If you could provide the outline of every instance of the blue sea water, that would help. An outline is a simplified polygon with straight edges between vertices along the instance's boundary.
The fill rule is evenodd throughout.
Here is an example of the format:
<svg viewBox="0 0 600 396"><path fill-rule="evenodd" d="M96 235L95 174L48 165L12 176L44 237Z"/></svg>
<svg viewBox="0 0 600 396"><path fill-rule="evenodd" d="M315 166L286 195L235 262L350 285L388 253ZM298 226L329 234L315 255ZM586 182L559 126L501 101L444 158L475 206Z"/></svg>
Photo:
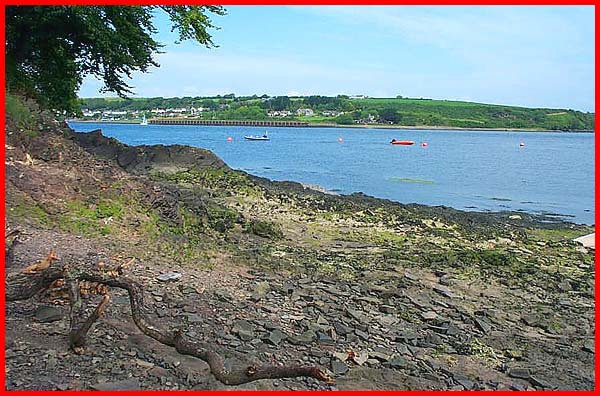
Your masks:
<svg viewBox="0 0 600 396"><path fill-rule="evenodd" d="M139 125L133 124L83 123L71 122L70 126L80 133L102 128L103 134L130 145L157 144L183 144L210 149L231 167L274 180L288 180L314 185L343 194L359 192L400 202L448 206L464 210L491 211L514 210L537 214L548 214L577 223L594 224L594 133L412 130L341 128L267 128L271 141L245 141L242 136L263 134L266 128L248 127ZM415 140L414 146L395 146L388 143L394 138L400 140ZM420 142L427 142L427 147L421 147Z"/></svg>

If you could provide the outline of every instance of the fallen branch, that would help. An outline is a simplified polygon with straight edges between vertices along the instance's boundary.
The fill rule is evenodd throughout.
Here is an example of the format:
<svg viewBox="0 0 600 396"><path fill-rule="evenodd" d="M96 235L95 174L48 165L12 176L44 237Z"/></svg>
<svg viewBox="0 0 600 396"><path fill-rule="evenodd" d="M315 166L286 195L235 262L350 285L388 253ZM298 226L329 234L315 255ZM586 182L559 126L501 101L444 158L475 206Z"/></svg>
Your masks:
<svg viewBox="0 0 600 396"><path fill-rule="evenodd" d="M266 365L251 365L230 372L225 366L224 358L205 343L201 343L190 337L180 330L170 330L162 327L148 316L149 311L144 299L144 291L142 285L135 281L112 271L104 272L95 269L91 266L69 266L52 263L46 268L34 272L9 274L5 279L6 302L29 299L58 279L64 279L68 288L71 307L69 340L71 348L77 353L81 353L89 330L94 322L99 318L109 301L109 296L105 295L102 301L87 318L79 286L79 282L86 281L126 290L129 294L132 318L137 327L146 335L161 343L175 348L179 353L196 357L207 362L213 375L221 382L228 385L238 385L262 379L309 377L332 383L332 378L323 370L315 366L290 365L286 366Z"/></svg>
<svg viewBox="0 0 600 396"><path fill-rule="evenodd" d="M206 345L195 342L181 333L177 332L174 339L174 346L179 353L197 357L207 362L214 376L223 383L229 385L238 385L262 379L289 378L298 377L310 377L330 383L333 382L332 378L319 368L314 366L302 366L298 365L286 366L274 366L270 365L256 366L251 366L231 372L226 370L224 359L218 354L208 349Z"/></svg>
<svg viewBox="0 0 600 396"><path fill-rule="evenodd" d="M92 325L101 315L105 309L110 299L108 294L104 295L101 302L92 313L86 319L85 314L85 307L81 295L79 281L76 279L67 279L67 284L71 309L70 314L70 326L69 341L71 349L78 354L82 354L86 339L87 334Z"/></svg>
<svg viewBox="0 0 600 396"><path fill-rule="evenodd" d="M7 239L14 236L19 236L17 235L21 233L21 231L17 229L15 229L6 233L5 238L6 239Z"/></svg>
<svg viewBox="0 0 600 396"><path fill-rule="evenodd" d="M30 265L23 270L23 273L29 274L42 271L50 266L59 259L54 250L55 249L51 249L47 256L43 259Z"/></svg>
<svg viewBox="0 0 600 396"><path fill-rule="evenodd" d="M17 229L11 230L9 233L5 228L5 266L6 268L10 267L13 263L14 259L14 251L17 245L20 244L19 236L21 233L21 231Z"/></svg>

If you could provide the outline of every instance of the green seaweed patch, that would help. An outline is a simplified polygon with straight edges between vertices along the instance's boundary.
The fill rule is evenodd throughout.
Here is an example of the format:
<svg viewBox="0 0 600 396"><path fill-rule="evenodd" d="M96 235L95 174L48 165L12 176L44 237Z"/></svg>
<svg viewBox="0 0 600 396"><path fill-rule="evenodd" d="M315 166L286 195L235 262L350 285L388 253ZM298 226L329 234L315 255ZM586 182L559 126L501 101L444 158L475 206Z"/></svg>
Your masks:
<svg viewBox="0 0 600 396"><path fill-rule="evenodd" d="M527 230L527 235L531 238L535 240L537 239L551 241L569 241L587 234L594 232L594 227L581 227L577 226L579 227L573 229L569 228L551 229L533 229Z"/></svg>
<svg viewBox="0 0 600 396"><path fill-rule="evenodd" d="M146 239L150 241L156 241L161 234L161 232L159 224L161 220L160 216L156 210L151 209L147 209L144 214L140 223L139 229Z"/></svg>
<svg viewBox="0 0 600 396"><path fill-rule="evenodd" d="M152 174L153 179L164 180L179 184L187 184L198 185L204 188L216 190L223 190L227 193L236 192L234 194L250 196L262 196L264 191L252 181L249 176L237 171L228 169L192 169L171 174L157 173Z"/></svg>
<svg viewBox="0 0 600 396"><path fill-rule="evenodd" d="M7 207L7 216L19 219L26 219L33 222L38 225L47 226L50 224L50 219L48 213L40 205L36 204L29 203L24 201L15 205L12 207Z"/></svg>
<svg viewBox="0 0 600 396"><path fill-rule="evenodd" d="M478 339L474 338L466 345L467 353L483 361L490 367L497 367L506 359L502 352L498 351L491 346L485 344Z"/></svg>
<svg viewBox="0 0 600 396"><path fill-rule="evenodd" d="M188 237L194 237L194 239L197 239L197 235L203 231L203 223L201 218L193 213L187 209L183 208L179 208L178 212L180 223L176 226L171 226L170 229L174 234L183 236Z"/></svg>
<svg viewBox="0 0 600 396"><path fill-rule="evenodd" d="M82 235L91 236L98 235L107 235L111 233L111 229L109 219L114 220L120 218L124 211L124 202L120 200L102 200L97 203L87 203L80 201L72 201L67 203L67 212L61 215L58 220L60 229Z"/></svg>
<svg viewBox="0 0 600 396"><path fill-rule="evenodd" d="M205 231L205 219L185 208L178 208L178 222L163 219L157 211L153 209L148 210L145 217L147 217L140 227L146 238L152 245L157 246L161 256L171 261L175 261L183 265L190 265L196 267L210 268L210 249L214 246L209 246L211 242L207 242ZM213 219L216 225L217 220Z"/></svg>
<svg viewBox="0 0 600 396"><path fill-rule="evenodd" d="M406 240L406 236L398 233L386 230L382 230L384 231L376 232L371 238L373 243L379 246L401 246Z"/></svg>
<svg viewBox="0 0 600 396"><path fill-rule="evenodd" d="M387 181L396 182L412 183L425 184L433 184L434 182L435 181L427 180L409 178L391 177L390 177L386 179Z"/></svg>
<svg viewBox="0 0 600 396"><path fill-rule="evenodd" d="M238 212L234 210L228 208L217 206L207 207L209 227L219 232L225 232L229 230L233 229L236 223L241 223L243 219L242 215Z"/></svg>
<svg viewBox="0 0 600 396"><path fill-rule="evenodd" d="M500 275L505 275L510 273L523 275L535 272L535 268L528 263L522 263L516 260L514 253L498 250L474 250L467 249L463 250L451 250L438 253L431 253L425 257L425 262L434 268L439 268L445 266L470 271L474 270L482 276L488 276L493 274Z"/></svg>
<svg viewBox="0 0 600 396"><path fill-rule="evenodd" d="M245 225L245 231L252 234L266 238L276 240L283 238L284 235L282 231L280 226L274 223L269 221L257 220L252 220Z"/></svg>
<svg viewBox="0 0 600 396"><path fill-rule="evenodd" d="M39 133L35 125L35 118L33 113L21 97L16 96L6 92L5 97L5 112L8 119L12 119L19 131L29 138L37 137Z"/></svg>

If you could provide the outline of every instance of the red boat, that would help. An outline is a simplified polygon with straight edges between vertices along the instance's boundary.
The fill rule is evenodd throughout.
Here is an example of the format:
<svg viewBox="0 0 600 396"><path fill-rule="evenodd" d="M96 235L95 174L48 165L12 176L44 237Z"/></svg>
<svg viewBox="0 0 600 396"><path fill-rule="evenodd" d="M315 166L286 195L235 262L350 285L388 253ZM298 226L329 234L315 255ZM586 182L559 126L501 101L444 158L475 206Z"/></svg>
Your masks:
<svg viewBox="0 0 600 396"><path fill-rule="evenodd" d="M412 145L416 142L413 141L407 140L400 140L392 139L390 143L396 145Z"/></svg>

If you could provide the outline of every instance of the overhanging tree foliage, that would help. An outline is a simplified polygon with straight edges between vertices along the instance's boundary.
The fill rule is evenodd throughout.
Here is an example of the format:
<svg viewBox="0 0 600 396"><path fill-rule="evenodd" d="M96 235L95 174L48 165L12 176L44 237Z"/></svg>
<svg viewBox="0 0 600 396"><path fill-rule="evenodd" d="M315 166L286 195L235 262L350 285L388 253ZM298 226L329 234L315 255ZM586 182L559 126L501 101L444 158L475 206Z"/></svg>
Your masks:
<svg viewBox="0 0 600 396"><path fill-rule="evenodd" d="M215 46L208 29L215 28L208 14L225 15L225 10L220 6L7 6L6 11L6 82L9 89L16 90L36 98L52 108L72 112L78 109L76 93L85 75L93 75L104 82L103 92L116 92L120 97L132 93L131 88L125 81L135 71L146 72L150 66L159 66L153 58L163 46L152 37L158 32L152 21L155 12L164 11L170 16L173 31L179 31L179 41L194 40L208 48Z"/></svg>

